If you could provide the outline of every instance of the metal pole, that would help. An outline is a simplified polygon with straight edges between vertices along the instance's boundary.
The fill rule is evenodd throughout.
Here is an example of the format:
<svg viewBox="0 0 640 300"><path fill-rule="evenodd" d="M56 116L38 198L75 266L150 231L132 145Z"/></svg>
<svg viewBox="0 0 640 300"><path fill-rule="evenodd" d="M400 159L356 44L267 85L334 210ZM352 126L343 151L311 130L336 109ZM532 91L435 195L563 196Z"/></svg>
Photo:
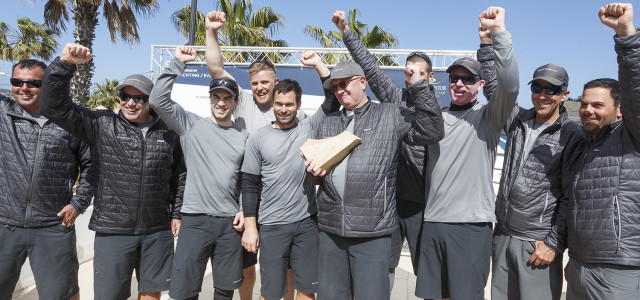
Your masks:
<svg viewBox="0 0 640 300"><path fill-rule="evenodd" d="M188 44L190 45L194 45L195 43L195 33L197 5L197 0L192 0L191 3L191 13L190 22L189 39Z"/></svg>

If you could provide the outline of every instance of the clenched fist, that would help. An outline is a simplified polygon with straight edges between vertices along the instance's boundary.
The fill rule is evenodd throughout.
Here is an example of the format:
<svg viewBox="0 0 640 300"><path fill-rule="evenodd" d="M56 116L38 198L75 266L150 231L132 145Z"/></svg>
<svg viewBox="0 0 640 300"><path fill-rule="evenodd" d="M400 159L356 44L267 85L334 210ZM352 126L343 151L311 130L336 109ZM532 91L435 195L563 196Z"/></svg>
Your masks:
<svg viewBox="0 0 640 300"><path fill-rule="evenodd" d="M84 63L88 61L92 58L91 51L86 47L79 44L69 43L64 46L63 52L60 58L63 62L74 65L80 64Z"/></svg>
<svg viewBox="0 0 640 300"><path fill-rule="evenodd" d="M491 34L495 34L506 30L505 27L505 9L500 7L490 7L479 15L480 25L491 32Z"/></svg>
<svg viewBox="0 0 640 300"><path fill-rule="evenodd" d="M337 11L333 13L332 18L332 22L334 23L341 33L344 33L349 30L349 26L347 25L346 16L344 11Z"/></svg>
<svg viewBox="0 0 640 300"><path fill-rule="evenodd" d="M213 31L217 31L223 27L225 25L226 21L226 16L224 12L216 11L212 11L214 12L209 12L205 18L205 27L207 31L211 30Z"/></svg>
<svg viewBox="0 0 640 300"><path fill-rule="evenodd" d="M626 36L634 34L636 32L636 28L633 24L633 9L632 4L628 3L612 3L600 8L598 15L600 19L603 24L614 29L618 36Z"/></svg>

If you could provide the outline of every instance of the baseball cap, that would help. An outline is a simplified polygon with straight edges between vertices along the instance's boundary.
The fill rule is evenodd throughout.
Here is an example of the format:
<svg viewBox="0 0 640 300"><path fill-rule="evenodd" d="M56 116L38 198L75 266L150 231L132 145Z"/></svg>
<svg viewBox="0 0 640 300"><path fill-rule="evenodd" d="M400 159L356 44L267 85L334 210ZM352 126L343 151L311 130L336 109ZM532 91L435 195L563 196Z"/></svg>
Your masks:
<svg viewBox="0 0 640 300"><path fill-rule="evenodd" d="M346 78L354 76L364 76L364 73L361 67L357 63L351 62L339 62L333 69L328 80L323 83L323 87L326 89L331 89L331 83L333 79L337 79Z"/></svg>
<svg viewBox="0 0 640 300"><path fill-rule="evenodd" d="M153 88L153 82L147 77L143 75L139 74L135 74L129 76L125 78L123 82L115 88L119 91L128 86L134 87L144 94L148 96Z"/></svg>
<svg viewBox="0 0 640 300"><path fill-rule="evenodd" d="M237 98L239 91L238 86L236 81L228 77L219 77L221 78L216 78L211 80L209 89L209 93L217 89L222 89L227 91L232 94L234 98Z"/></svg>
<svg viewBox="0 0 640 300"><path fill-rule="evenodd" d="M481 67L481 64L476 60L470 57L464 57L455 61L447 68L446 72L449 73L455 68L458 67L462 67L466 69L474 75L479 76Z"/></svg>
<svg viewBox="0 0 640 300"><path fill-rule="evenodd" d="M413 52L408 55L406 60L409 60L411 57L416 56L417 56L425 60L429 65L430 66L432 66L432 62L430 58L426 53L417 51L415 52Z"/></svg>
<svg viewBox="0 0 640 300"><path fill-rule="evenodd" d="M534 71L533 78L528 84L530 84L534 81L539 80L543 80L548 82L554 85L559 86L568 87L569 77L566 71L563 67L557 65L551 64L546 64L539 67Z"/></svg>

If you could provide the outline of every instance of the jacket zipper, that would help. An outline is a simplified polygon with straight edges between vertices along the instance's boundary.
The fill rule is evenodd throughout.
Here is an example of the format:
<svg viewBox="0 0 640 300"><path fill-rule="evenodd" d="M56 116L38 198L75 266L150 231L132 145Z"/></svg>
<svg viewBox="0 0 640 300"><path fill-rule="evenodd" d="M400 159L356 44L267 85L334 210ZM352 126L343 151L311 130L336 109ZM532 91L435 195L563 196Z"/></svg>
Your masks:
<svg viewBox="0 0 640 300"><path fill-rule="evenodd" d="M39 159L40 147L41 142L42 128L38 125L39 129L38 130L38 137L36 147L36 152L34 158L34 162L32 172L31 180L29 184L28 196L27 196L25 216L24 222L24 226L27 227L28 225L28 220L32 210L31 206L32 188L36 179L37 172L38 168L37 169Z"/></svg>
<svg viewBox="0 0 640 300"><path fill-rule="evenodd" d="M144 180L145 176L146 150L146 146L145 137L140 130L136 128L139 132L138 132L141 138L142 156L141 163L142 161L141 169L139 197L137 211L134 233L138 233L140 216L141 215L142 203L144 200ZM148 130L147 134L150 132Z"/></svg>
<svg viewBox="0 0 640 300"><path fill-rule="evenodd" d="M539 220L539 224L542 225L543 221L543 217L546 210L548 206L549 196L549 188L546 193L545 202L544 207L540 215Z"/></svg>

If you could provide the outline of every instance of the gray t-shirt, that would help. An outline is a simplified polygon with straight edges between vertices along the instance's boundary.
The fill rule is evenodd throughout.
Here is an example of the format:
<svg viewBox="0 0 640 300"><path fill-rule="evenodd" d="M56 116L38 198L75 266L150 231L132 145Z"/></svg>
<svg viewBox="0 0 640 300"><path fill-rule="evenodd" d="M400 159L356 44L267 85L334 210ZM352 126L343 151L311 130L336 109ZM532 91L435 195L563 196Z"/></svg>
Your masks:
<svg viewBox="0 0 640 300"><path fill-rule="evenodd" d="M346 184L346 173L348 162L350 156L350 152L339 164L335 166L333 172L331 173L332 179L333 184L341 199L344 199L345 188ZM347 126L346 130L352 133L354 132L355 116L351 111L352 118L349 122ZM350 115L348 112L346 115ZM346 112L350 111L345 111Z"/></svg>
<svg viewBox="0 0 640 300"><path fill-rule="evenodd" d="M234 122L239 128L245 129L250 133L252 133L263 127L270 125L275 121L275 116L272 107L266 108L258 104L254 99L250 90L241 89L238 97L239 102L233 112ZM307 117L303 110L298 110L297 115L298 120L302 120Z"/></svg>
<svg viewBox="0 0 640 300"><path fill-rule="evenodd" d="M526 123L525 130L525 142L523 150L522 161L523 162L525 161L533 146L535 141L540 134L540 133L554 123L538 123L533 119Z"/></svg>
<svg viewBox="0 0 640 300"><path fill-rule="evenodd" d="M277 129L272 126L266 126L253 133L248 139L242 172L261 176L261 180L263 187L258 214L258 223L262 225L271 225L288 224L299 221L318 212L315 197L315 187L308 177L303 161L299 155L301 146L317 128L325 116L320 107L312 116L301 121L297 121L296 126L288 129Z"/></svg>
<svg viewBox="0 0 640 300"><path fill-rule="evenodd" d="M48 119L41 114L39 113L30 113L26 111L24 111L23 115L32 117L38 123L41 128L43 128Z"/></svg>
<svg viewBox="0 0 640 300"><path fill-rule="evenodd" d="M199 213L217 216L233 216L240 211L238 181L247 138L249 134L246 130L234 126L230 127L219 126L209 118L203 118L193 113L185 111L183 107L170 99L171 90L176 77L183 72L186 67L181 61L174 59L157 80L150 96L150 102L154 109L167 125L179 135L187 169L187 176L182 209L182 213Z"/></svg>
<svg viewBox="0 0 640 300"><path fill-rule="evenodd" d="M152 121L147 123L133 123L135 126L141 130L143 137L146 137L146 134L154 122L153 118Z"/></svg>

